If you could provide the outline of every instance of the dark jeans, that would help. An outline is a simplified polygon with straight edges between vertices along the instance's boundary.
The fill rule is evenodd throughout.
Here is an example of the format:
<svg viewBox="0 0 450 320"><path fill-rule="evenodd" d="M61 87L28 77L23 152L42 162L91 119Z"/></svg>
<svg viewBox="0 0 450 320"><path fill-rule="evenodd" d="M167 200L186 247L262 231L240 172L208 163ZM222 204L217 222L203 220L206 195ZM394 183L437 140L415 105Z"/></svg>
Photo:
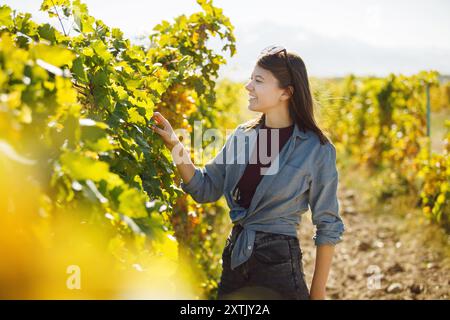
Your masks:
<svg viewBox="0 0 450 320"><path fill-rule="evenodd" d="M230 269L231 255L231 251L238 234L243 228L239 225L235 225L227 240L222 256L222 273L219 285L217 299L221 300L234 299L264 299L309 300L309 291L305 281L302 262L302 253L298 238L286 235L262 232L257 231L252 254L248 260L233 270Z"/></svg>

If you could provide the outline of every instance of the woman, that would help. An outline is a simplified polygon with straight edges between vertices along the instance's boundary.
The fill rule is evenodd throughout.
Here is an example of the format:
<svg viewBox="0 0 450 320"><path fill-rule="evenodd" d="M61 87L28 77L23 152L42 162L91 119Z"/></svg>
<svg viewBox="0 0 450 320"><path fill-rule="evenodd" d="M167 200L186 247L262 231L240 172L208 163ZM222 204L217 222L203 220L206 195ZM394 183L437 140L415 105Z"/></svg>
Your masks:
<svg viewBox="0 0 450 320"><path fill-rule="evenodd" d="M334 245L341 241L345 228L339 213L339 206L337 198L338 174L336 166L336 149L314 121L313 102L306 69L302 60L298 55L279 46L271 46L261 52L246 88L249 93L249 109L262 113L258 119L239 125L230 136L217 156L202 168L195 167L183 146L176 136L169 122L159 113L154 113L155 120L164 127L151 126L159 134L168 148L184 156L185 160L176 164L182 178L181 187L198 202L212 202L224 195L230 208L230 217L234 225L222 254L223 270L218 292L218 299L245 298L326 299L326 284L334 252ZM301 215L308 210L308 204L311 210L313 223L316 227L316 233L313 239L316 246L316 261L310 292L305 282L302 261L302 253L296 231L301 219ZM270 152L269 161L261 156L262 148ZM247 160L247 150L252 150L251 158ZM246 158L239 162L244 153Z"/></svg>

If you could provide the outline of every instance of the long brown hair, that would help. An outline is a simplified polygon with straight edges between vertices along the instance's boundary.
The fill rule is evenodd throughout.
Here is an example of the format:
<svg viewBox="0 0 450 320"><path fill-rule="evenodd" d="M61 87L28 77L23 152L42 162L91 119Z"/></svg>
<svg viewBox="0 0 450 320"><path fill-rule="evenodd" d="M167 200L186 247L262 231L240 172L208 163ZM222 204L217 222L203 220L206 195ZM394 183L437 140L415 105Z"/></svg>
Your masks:
<svg viewBox="0 0 450 320"><path fill-rule="evenodd" d="M294 90L292 96L289 100L289 111L290 115L300 130L305 132L308 129L317 134L321 144L326 144L329 140L318 126L314 116L314 100L311 93L307 71L304 63L299 55L291 51L287 51L287 61L285 55L286 51L282 51L276 54L264 55L258 58L257 63L258 66L271 72L278 81L280 88L284 89L292 86ZM254 128L266 121L264 112L260 117L246 123L244 127L246 130Z"/></svg>

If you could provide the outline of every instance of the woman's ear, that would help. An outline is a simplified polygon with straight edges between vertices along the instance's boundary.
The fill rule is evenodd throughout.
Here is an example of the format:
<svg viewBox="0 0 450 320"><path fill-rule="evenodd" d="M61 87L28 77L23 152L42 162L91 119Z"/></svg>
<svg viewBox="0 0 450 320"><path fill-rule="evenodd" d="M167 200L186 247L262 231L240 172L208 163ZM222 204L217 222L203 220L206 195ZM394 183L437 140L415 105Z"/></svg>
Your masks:
<svg viewBox="0 0 450 320"><path fill-rule="evenodd" d="M284 91L282 95L283 96L287 99L291 97L292 97L294 90L295 89L291 86L288 86Z"/></svg>
<svg viewBox="0 0 450 320"><path fill-rule="evenodd" d="M291 97L293 95L294 91L293 85L292 87L291 85L289 86L288 87L290 95Z"/></svg>

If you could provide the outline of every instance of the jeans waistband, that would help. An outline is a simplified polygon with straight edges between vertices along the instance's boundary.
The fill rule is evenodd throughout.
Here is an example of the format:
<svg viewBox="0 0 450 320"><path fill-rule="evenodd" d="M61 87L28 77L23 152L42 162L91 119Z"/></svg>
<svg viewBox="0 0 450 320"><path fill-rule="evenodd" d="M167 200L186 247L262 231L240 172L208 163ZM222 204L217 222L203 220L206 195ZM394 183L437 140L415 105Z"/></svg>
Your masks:
<svg viewBox="0 0 450 320"><path fill-rule="evenodd" d="M293 239L298 240L298 238L293 236L275 233L272 233L260 231L256 231L256 236L255 241L259 241L263 239L286 239L288 240ZM238 224L234 224L233 229L232 227L231 237L230 239L232 243L234 243L237 237L242 230L243 229L242 225Z"/></svg>

